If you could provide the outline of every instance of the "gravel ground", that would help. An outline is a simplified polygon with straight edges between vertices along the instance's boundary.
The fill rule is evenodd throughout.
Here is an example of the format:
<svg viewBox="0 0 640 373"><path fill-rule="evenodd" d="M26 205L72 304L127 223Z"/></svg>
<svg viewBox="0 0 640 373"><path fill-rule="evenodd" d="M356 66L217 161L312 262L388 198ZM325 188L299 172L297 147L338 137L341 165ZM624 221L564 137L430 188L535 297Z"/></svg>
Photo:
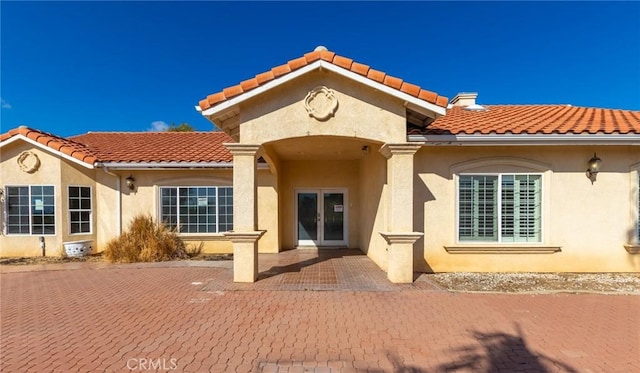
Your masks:
<svg viewBox="0 0 640 373"><path fill-rule="evenodd" d="M465 292L494 292L517 293L530 292L534 293L551 292L575 292L640 294L640 273L440 273L438 274L427 274L428 278L447 290ZM84 257L40 257L0 258L0 265L24 265L73 262L100 262L105 260L100 254L95 254ZM232 254L202 254L190 259L209 261L232 260Z"/></svg>
<svg viewBox="0 0 640 373"><path fill-rule="evenodd" d="M27 265L40 264L61 263L84 262L108 262L103 258L102 253L98 253L82 257L51 256L49 257L10 257L0 258L0 265ZM233 254L201 254L197 256L189 258L191 260L214 261L227 260L233 260Z"/></svg>
<svg viewBox="0 0 640 373"><path fill-rule="evenodd" d="M640 294L640 273L442 273L430 275L429 278L448 290L467 292L504 292L508 293L523 292L588 292L611 293L627 293Z"/></svg>

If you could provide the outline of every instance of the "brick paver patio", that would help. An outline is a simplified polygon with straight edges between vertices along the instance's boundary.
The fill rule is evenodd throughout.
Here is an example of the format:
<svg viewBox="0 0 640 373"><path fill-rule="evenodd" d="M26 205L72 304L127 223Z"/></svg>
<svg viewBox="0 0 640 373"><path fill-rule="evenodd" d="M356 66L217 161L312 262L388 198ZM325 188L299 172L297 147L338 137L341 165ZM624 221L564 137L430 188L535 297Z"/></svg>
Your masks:
<svg viewBox="0 0 640 373"><path fill-rule="evenodd" d="M232 284L230 262L177 262L152 264L110 265L90 263L50 266L45 271L3 266L0 276L0 367L2 372L106 372L181 371L191 372L450 372L640 372L640 297L627 295L567 294L543 295L473 294L450 293L438 288L423 276L411 285L390 285L384 274L367 258L351 252L332 254L294 252L283 255L261 255L261 281L255 284Z"/></svg>

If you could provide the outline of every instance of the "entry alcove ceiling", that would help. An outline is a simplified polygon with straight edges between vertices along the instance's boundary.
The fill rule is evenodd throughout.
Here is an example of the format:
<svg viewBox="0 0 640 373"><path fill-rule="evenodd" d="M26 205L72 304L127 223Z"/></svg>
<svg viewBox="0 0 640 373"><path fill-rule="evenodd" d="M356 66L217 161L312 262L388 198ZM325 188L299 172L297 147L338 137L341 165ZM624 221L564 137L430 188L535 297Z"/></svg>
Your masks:
<svg viewBox="0 0 640 373"><path fill-rule="evenodd" d="M324 136L309 136L303 137L291 138L277 141L269 144L269 148L282 160L354 160L363 158L367 153L367 148L370 153L375 144L367 140L355 138Z"/></svg>

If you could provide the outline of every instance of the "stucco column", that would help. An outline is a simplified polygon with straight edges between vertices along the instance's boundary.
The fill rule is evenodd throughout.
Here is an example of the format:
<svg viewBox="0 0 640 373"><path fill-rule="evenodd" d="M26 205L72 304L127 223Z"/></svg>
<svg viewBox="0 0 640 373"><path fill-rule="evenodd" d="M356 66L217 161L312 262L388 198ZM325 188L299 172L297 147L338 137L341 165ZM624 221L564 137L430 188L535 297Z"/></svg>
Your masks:
<svg viewBox="0 0 640 373"><path fill-rule="evenodd" d="M258 263L257 242L263 232L256 231L256 154L261 145L228 143L224 144L233 156L233 198L234 230L224 234L233 243L234 259L234 282L256 282L258 275Z"/></svg>
<svg viewBox="0 0 640 373"><path fill-rule="evenodd" d="M421 146L417 144L402 143L400 144L386 144L379 150L387 159L388 208L388 231L379 233L384 237L388 244L387 276L390 281L396 283L413 283L413 244L424 234L419 232L413 232L413 214L414 210L413 199L414 155Z"/></svg>

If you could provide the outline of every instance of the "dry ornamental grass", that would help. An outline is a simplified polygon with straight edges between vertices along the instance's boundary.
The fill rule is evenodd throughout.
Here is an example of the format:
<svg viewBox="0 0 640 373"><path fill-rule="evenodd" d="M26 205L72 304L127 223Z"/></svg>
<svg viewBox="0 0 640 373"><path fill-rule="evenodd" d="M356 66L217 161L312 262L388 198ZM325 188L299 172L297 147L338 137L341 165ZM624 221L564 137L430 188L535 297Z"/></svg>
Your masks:
<svg viewBox="0 0 640 373"><path fill-rule="evenodd" d="M156 223L149 215L139 215L134 217L127 230L121 234L121 236L112 240L108 243L104 253L105 258L111 262L129 263L136 262L151 262L164 261L176 259L182 259L187 257L187 252L184 244L177 234L176 230L167 228L165 225Z"/></svg>

